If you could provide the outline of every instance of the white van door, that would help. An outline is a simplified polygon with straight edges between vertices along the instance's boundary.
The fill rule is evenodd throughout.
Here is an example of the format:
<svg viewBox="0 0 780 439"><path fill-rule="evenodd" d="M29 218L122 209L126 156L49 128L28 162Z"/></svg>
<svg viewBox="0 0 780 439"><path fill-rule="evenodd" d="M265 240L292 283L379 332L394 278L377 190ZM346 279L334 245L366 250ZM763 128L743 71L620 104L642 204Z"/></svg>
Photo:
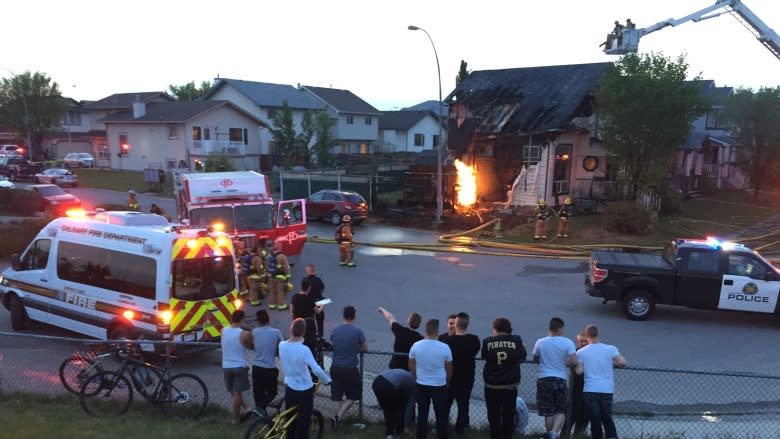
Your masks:
<svg viewBox="0 0 780 439"><path fill-rule="evenodd" d="M51 286L52 280L51 269L54 264L51 260L52 239L36 239L21 256L13 279L9 279L9 285L18 291L30 319L42 322L48 322L50 314L50 302L57 299L57 291Z"/></svg>
<svg viewBox="0 0 780 439"><path fill-rule="evenodd" d="M722 309L769 313L773 313L776 307L780 290L780 281L775 280L774 271L758 258L751 254L741 253L728 254L728 267L723 276L718 309Z"/></svg>

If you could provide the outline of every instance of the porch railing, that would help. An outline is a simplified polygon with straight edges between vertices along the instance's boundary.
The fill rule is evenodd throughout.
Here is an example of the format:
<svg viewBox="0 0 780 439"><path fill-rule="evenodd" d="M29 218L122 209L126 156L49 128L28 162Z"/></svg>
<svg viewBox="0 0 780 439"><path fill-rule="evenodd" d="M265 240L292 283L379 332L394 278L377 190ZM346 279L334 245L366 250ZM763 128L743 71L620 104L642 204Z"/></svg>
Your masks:
<svg viewBox="0 0 780 439"><path fill-rule="evenodd" d="M200 155L221 154L243 156L246 154L246 145L239 141L227 141L205 140L201 141L193 140L190 149L190 154Z"/></svg>

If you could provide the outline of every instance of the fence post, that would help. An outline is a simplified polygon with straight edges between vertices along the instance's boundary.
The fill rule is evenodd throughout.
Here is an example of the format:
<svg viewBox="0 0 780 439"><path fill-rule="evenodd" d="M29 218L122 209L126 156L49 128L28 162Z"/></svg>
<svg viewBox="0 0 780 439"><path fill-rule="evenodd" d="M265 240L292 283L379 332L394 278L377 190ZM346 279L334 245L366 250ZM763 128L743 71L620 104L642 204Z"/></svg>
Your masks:
<svg viewBox="0 0 780 439"><path fill-rule="evenodd" d="M373 211L373 200L372 181L370 174L368 177L369 189L369 211Z"/></svg>
<svg viewBox="0 0 780 439"><path fill-rule="evenodd" d="M284 200L284 188L283 177L283 173L280 169L279 173L280 193L280 200Z"/></svg>
<svg viewBox="0 0 780 439"><path fill-rule="evenodd" d="M361 381L364 383L364 352L359 352L360 362L360 366L359 373ZM360 420L363 420L363 404L364 398L362 394L361 396L358 408L358 416ZM366 386L361 386L362 388Z"/></svg>
<svg viewBox="0 0 780 439"><path fill-rule="evenodd" d="M307 193L309 194L306 196L310 196L312 192L311 191L311 172L307 172L307 178L308 188Z"/></svg>

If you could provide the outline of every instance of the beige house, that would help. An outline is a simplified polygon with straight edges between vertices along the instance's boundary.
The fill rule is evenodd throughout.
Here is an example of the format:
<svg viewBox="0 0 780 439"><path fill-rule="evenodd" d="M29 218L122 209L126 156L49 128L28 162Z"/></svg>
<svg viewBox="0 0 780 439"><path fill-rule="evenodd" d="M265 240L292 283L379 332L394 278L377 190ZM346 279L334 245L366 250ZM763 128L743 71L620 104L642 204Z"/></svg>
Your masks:
<svg viewBox="0 0 780 439"><path fill-rule="evenodd" d="M177 168L195 169L196 161L203 161L211 154L224 154L232 157L235 168L241 170L259 169L260 143L258 136L258 127L265 124L261 120L230 102L211 100L210 101L133 103L131 111L117 111L98 120L105 124L109 164L110 168L139 171L148 168L170 169Z"/></svg>

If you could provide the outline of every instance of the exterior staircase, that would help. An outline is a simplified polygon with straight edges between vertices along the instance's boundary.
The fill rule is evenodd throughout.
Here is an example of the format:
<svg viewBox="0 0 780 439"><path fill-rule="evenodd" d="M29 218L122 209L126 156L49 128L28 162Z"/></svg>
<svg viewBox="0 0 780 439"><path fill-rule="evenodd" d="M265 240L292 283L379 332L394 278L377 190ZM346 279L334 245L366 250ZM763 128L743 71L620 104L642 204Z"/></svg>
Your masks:
<svg viewBox="0 0 780 439"><path fill-rule="evenodd" d="M510 205L511 207L528 206L536 205L539 195L540 180L542 176L539 172L539 165L530 165L524 166L512 184Z"/></svg>

